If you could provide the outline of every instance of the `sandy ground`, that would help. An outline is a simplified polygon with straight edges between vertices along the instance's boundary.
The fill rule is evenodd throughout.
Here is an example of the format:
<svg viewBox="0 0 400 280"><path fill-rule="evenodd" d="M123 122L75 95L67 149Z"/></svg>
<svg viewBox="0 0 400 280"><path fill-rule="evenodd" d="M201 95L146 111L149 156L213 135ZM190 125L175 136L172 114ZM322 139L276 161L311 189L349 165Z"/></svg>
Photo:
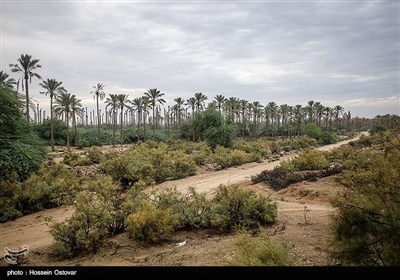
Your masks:
<svg viewBox="0 0 400 280"><path fill-rule="evenodd" d="M211 265L225 265L229 263L229 257L232 253L232 242L235 234L225 235L216 235L210 231L188 232L183 231L176 234L169 241L156 245L150 245L129 239L125 233L106 240L106 245L95 254L86 254L70 260L58 261L52 255L51 247L53 240L48 231L51 221L60 222L73 214L73 206L65 206L41 211L0 225L0 248L6 247L15 250L26 244L31 248L25 264L32 265L92 265L96 266L115 265L127 266L140 265L159 265L163 266L194 265L202 266ZM205 192L212 194L220 184L239 184L271 195L278 202L278 220L276 224L263 230L273 238L282 242L288 247L290 254L298 265L327 265L328 261L322 249L327 238L329 226L329 216L332 210L329 206L329 198L341 189L331 178L325 178L315 182L304 182L293 185L286 189L276 192L261 184L251 185L251 177L267 169L271 169L278 165L278 162L252 163L220 171L213 171L183 179L163 183L155 187L160 188L171 186L176 186L178 190L185 192L190 185L200 192ZM327 150L347 143L354 139L318 148L320 150ZM177 248L176 243L187 240L186 245ZM305 205L309 211L304 218L304 209ZM0 265L8 265L2 258ZM288 159L292 156L283 156L281 160Z"/></svg>

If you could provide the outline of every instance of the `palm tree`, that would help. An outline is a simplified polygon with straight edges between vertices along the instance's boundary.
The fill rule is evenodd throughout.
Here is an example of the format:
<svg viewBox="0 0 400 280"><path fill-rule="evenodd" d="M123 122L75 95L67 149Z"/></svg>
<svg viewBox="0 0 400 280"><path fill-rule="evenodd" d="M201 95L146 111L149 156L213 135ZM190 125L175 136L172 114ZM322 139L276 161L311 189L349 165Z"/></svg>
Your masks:
<svg viewBox="0 0 400 280"><path fill-rule="evenodd" d="M161 98L164 94L165 93L161 93L157 88L152 88L154 89L149 89L148 91L144 93L147 98L148 96L148 101L151 106L152 106L153 116L153 121L152 119L153 125L153 137L155 138L156 123L155 120L155 109L156 103L163 104L165 103L165 100Z"/></svg>
<svg viewBox="0 0 400 280"><path fill-rule="evenodd" d="M308 113L308 122L313 122L314 105L314 102L315 101L312 100L308 101L308 102L306 107L305 107Z"/></svg>
<svg viewBox="0 0 400 280"><path fill-rule="evenodd" d="M105 102L106 104L106 112L108 107L110 107L112 112L113 126L113 148L115 145L116 125L116 112L119 106L118 99L116 94L109 94L109 96L106 100Z"/></svg>
<svg viewBox="0 0 400 280"><path fill-rule="evenodd" d="M240 101L240 109L242 117L242 126L243 130L242 132L242 136L245 137L246 127L246 120L245 115L248 104L248 101L243 99L241 100Z"/></svg>
<svg viewBox="0 0 400 280"><path fill-rule="evenodd" d="M301 129L300 130L302 120L303 120L303 106L298 104L294 106L293 112L294 118L296 122L296 130L297 134L299 134Z"/></svg>
<svg viewBox="0 0 400 280"><path fill-rule="evenodd" d="M133 106L133 110L136 111L137 111L137 129L139 133L140 124L142 119L143 100L143 98L142 97L138 97L140 98L135 98L131 101L130 102Z"/></svg>
<svg viewBox="0 0 400 280"><path fill-rule="evenodd" d="M221 108L223 104L226 99L223 95L216 95L215 98L214 98L217 103L217 108L218 106L219 113L221 113Z"/></svg>
<svg viewBox="0 0 400 280"><path fill-rule="evenodd" d="M51 150L54 151L54 134L53 113L53 98L64 92L66 92L65 88L61 86L63 82L58 82L57 80L53 79L48 79L42 83L38 84L45 90L44 92L40 92L40 94L49 95L50 97L50 115L51 135Z"/></svg>
<svg viewBox="0 0 400 280"><path fill-rule="evenodd" d="M274 127L276 116L277 116L278 106L275 102L269 102L267 105L269 113L270 113L271 126L272 130L272 136L274 136Z"/></svg>
<svg viewBox="0 0 400 280"><path fill-rule="evenodd" d="M322 126L321 125L321 121L322 115L324 108L324 106L320 103L322 102L315 102L314 105L316 121L318 127Z"/></svg>
<svg viewBox="0 0 400 280"><path fill-rule="evenodd" d="M10 76L6 73L2 71L0 71L0 85L4 85L9 88L13 89L13 87L16 83L15 79L11 78L8 77Z"/></svg>
<svg viewBox="0 0 400 280"><path fill-rule="evenodd" d="M256 101L252 103L253 117L253 127L254 125L253 132L253 137L255 138L257 135L258 131L257 127L257 123L259 116L260 110L262 107L262 105L257 101Z"/></svg>
<svg viewBox="0 0 400 280"><path fill-rule="evenodd" d="M75 146L76 142L77 132L76 115L80 116L82 119L82 117L84 110L82 107L81 100L76 98L76 96L72 94L71 115L72 113L72 123L74 130L74 134L73 143Z"/></svg>
<svg viewBox="0 0 400 280"><path fill-rule="evenodd" d="M174 100L176 103L176 110L178 118L178 124L180 127L181 122L181 118L182 112L181 114L182 107L184 104L184 99L180 97L176 98Z"/></svg>
<svg viewBox="0 0 400 280"><path fill-rule="evenodd" d="M325 127L328 127L328 124L332 123L331 122L331 120L332 110L333 112L332 108L327 106L323 108L323 112L325 120Z"/></svg>
<svg viewBox="0 0 400 280"><path fill-rule="evenodd" d="M71 111L72 111L71 108L73 104L75 96L70 94L71 93L63 92L55 98L55 102L54 111L57 115L60 115L65 114L66 120L66 124L67 144L67 150L70 151L69 132L69 119Z"/></svg>
<svg viewBox="0 0 400 280"><path fill-rule="evenodd" d="M192 119L194 115L194 111L196 106L196 98L194 97L190 97L192 98L187 99L186 105L190 106L192 110Z"/></svg>
<svg viewBox="0 0 400 280"><path fill-rule="evenodd" d="M142 109L143 115L144 131L144 140L146 140L146 125L147 117L149 106L149 97L147 96L143 96L142 99Z"/></svg>
<svg viewBox="0 0 400 280"><path fill-rule="evenodd" d="M339 116L342 112L343 114L344 108L342 106L338 105L336 105L333 109L334 114L335 116L336 128L338 131L339 127Z"/></svg>
<svg viewBox="0 0 400 280"><path fill-rule="evenodd" d="M127 94L121 94L117 95L118 104L120 109L120 139L121 147L123 144L123 117L124 107L129 107L127 104L129 103L128 96Z"/></svg>
<svg viewBox="0 0 400 280"><path fill-rule="evenodd" d="M207 98L203 93L199 92L197 92L194 97L196 101L195 103L196 107L196 112L198 113L200 109L204 107L204 103Z"/></svg>
<svg viewBox="0 0 400 280"><path fill-rule="evenodd" d="M94 93L94 98L96 98L97 108L97 120L98 120L97 124L98 130L98 134L100 134L100 120L99 103L99 97L101 101L102 100L104 99L106 95L104 91L105 84L99 83L93 87L95 90L89 93Z"/></svg>
<svg viewBox="0 0 400 280"><path fill-rule="evenodd" d="M32 76L33 77L37 77L38 79L42 79L40 75L38 73L34 72L37 68L41 68L41 65L38 64L39 60L40 59L32 59L31 55L26 54L17 59L19 64L8 64L11 68L11 72L17 73L21 73L23 75L18 79L17 86L17 92L18 90L20 81L23 79L25 80L26 105L26 115L28 122L30 121L29 108L29 99L28 78L31 83ZM24 85L22 82L22 90L24 90Z"/></svg>

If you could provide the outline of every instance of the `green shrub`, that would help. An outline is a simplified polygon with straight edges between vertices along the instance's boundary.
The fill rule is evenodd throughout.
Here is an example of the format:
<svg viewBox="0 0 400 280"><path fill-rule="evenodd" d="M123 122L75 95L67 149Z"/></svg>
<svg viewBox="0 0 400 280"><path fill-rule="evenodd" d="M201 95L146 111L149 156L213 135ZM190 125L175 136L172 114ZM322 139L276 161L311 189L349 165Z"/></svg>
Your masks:
<svg viewBox="0 0 400 280"><path fill-rule="evenodd" d="M60 145L58 146L66 145L66 124L62 120L58 120L54 119L53 118L54 140L55 145ZM45 141L47 145L51 145L51 121L52 120L48 119L44 121L40 124L32 126L34 130L38 135L41 139Z"/></svg>
<svg viewBox="0 0 400 280"><path fill-rule="evenodd" d="M168 188L153 194L153 200L157 207L163 210L169 209L173 215L177 217L179 221L179 228L189 229L206 228L211 226L212 205L210 201L206 198L205 194L200 194L196 192L194 188L190 188L186 195L183 195L175 189Z"/></svg>
<svg viewBox="0 0 400 280"><path fill-rule="evenodd" d="M219 146L218 145L214 151L214 153L211 157L211 161L217 165L218 167L223 169L228 167L240 165L247 162L251 162L253 160L252 159L251 155L241 150L233 150Z"/></svg>
<svg viewBox="0 0 400 280"><path fill-rule="evenodd" d="M139 158L136 153L132 152L132 153L129 152L124 155L119 155L113 158L104 161L100 165L102 169L116 181L120 183L124 188L130 188L139 181L143 181L150 185L152 181L153 169L151 165L143 158ZM106 160L110 154L106 155Z"/></svg>
<svg viewBox="0 0 400 280"><path fill-rule="evenodd" d="M98 206L92 196L83 194L78 194L76 201L76 211L70 218L63 222L52 224L50 232L55 241L55 251L60 257L67 258L72 257L84 251L96 251L101 246L104 237L107 233L104 225L105 209Z"/></svg>
<svg viewBox="0 0 400 280"><path fill-rule="evenodd" d="M147 141L147 142L130 149L123 154L114 158L110 157L106 154L106 159L101 165L105 172L113 177L113 179L118 181L125 186L131 186L140 180L152 184L153 182L160 183L166 180L184 178L195 174L196 168L196 164L190 155L180 150L169 150L167 145L164 143L159 144L153 141Z"/></svg>
<svg viewBox="0 0 400 280"><path fill-rule="evenodd" d="M0 180L0 223L6 222L22 216L21 207L19 203L21 194L21 184L17 181L17 177L16 173L14 173L9 175L9 179L7 181L3 180Z"/></svg>
<svg viewBox="0 0 400 280"><path fill-rule="evenodd" d="M128 216L126 220L127 228L129 233L132 238L146 241L155 242L166 238L170 236L174 231L179 222L176 216L172 214L170 209L162 209L158 208L153 204L149 202L143 204L142 209L135 213Z"/></svg>
<svg viewBox="0 0 400 280"><path fill-rule="evenodd" d="M101 162L104 158L102 151L97 148L90 148L87 153L87 157L89 160L91 164L97 164Z"/></svg>
<svg viewBox="0 0 400 280"><path fill-rule="evenodd" d="M27 180L21 184L21 194L19 200L21 207L21 211L25 214L32 213L41 210L51 208L70 203L74 200L75 195L78 191L81 183L81 179L77 177L75 172L66 168L66 167L61 164L55 164L41 169L38 174L34 174Z"/></svg>
<svg viewBox="0 0 400 280"><path fill-rule="evenodd" d="M76 166L77 163L80 157L80 154L75 153L71 152L69 152L65 154L63 159L63 163L72 166Z"/></svg>
<svg viewBox="0 0 400 280"><path fill-rule="evenodd" d="M400 140L392 143L396 148L385 154L374 151L359 151L345 161L345 171L340 179L341 183L348 187L346 191L340 195L333 201L333 205L337 210L337 215L333 215L332 234L329 251L332 258L338 262L347 265L363 265L374 266L378 265L391 266L400 266L400 174L399 170L400 154Z"/></svg>
<svg viewBox="0 0 400 280"><path fill-rule="evenodd" d="M278 243L273 241L266 235L258 237L252 237L245 234L241 234L237 236L234 242L234 250L233 259L230 264L236 266L290 266L294 264L290 259L286 248L282 245Z"/></svg>
<svg viewBox="0 0 400 280"><path fill-rule="evenodd" d="M221 230L244 229L251 228L259 225L260 224L267 224L272 223L276 220L277 211L276 204L268 197L257 195L254 191L241 189L237 186L232 186L228 187L223 185L220 185L213 201L215 203L213 217L213 225Z"/></svg>
<svg viewBox="0 0 400 280"><path fill-rule="evenodd" d="M322 131L321 128L317 127L315 123L310 123L306 125L305 124L304 130L304 134L309 137L317 140L317 141L321 139L322 135Z"/></svg>
<svg viewBox="0 0 400 280"><path fill-rule="evenodd" d="M283 161L280 165L289 171L295 171L316 170L320 170L328 168L330 166L330 162L327 158L328 154L324 152L311 150L312 151L307 151L292 159L287 161Z"/></svg>

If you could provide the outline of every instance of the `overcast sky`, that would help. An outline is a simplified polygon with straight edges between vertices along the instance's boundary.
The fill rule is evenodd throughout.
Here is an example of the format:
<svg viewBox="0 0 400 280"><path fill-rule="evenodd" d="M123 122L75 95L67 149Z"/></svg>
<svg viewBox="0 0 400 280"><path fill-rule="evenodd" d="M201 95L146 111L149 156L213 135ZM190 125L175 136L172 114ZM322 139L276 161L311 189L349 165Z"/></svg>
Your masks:
<svg viewBox="0 0 400 280"><path fill-rule="evenodd" d="M400 114L399 79L400 72L399 1L116 1L35 1L1 0L1 69L18 79L16 74L10 72L9 63L15 63L20 55L27 53L40 60L42 67L38 71L44 79L53 78L63 82L64 87L83 101L83 105L93 109L95 102L89 93L97 82L105 83L105 93L128 93L131 98L138 97L151 88L159 88L170 105L176 97L190 98L197 92L203 92L211 101L217 94L260 102L264 105L272 101L279 104L304 105L310 100L319 101L326 106L341 105L354 116L373 117L378 114ZM32 80L30 93L41 106L48 106L49 98L39 94L39 80Z"/></svg>

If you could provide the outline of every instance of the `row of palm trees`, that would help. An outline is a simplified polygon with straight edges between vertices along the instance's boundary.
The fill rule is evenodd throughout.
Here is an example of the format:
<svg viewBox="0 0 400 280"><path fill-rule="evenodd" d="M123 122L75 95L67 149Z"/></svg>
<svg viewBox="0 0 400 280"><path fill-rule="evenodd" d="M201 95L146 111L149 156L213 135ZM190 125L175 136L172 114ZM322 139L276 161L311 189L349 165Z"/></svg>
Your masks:
<svg viewBox="0 0 400 280"><path fill-rule="evenodd" d="M309 101L306 106L299 105L291 106L287 104L278 105L274 102L270 102L264 105L257 101L252 102L234 97L226 97L222 95L218 95L206 105L207 96L200 92L196 92L193 96L186 100L181 97L175 98L173 106L160 107L165 104L164 95L156 88L150 89L141 96L130 100L127 94L110 94L106 99L105 84L97 83L91 92L96 100L96 108L97 114L90 114L97 123L98 134L105 114L105 123L109 120L113 127L114 143L118 122L117 113L119 117L121 144L123 140L123 125L128 124L137 125L138 130L142 124L145 131L147 122L152 124L154 137L158 129L179 129L183 121L191 118L196 114L209 107L214 107L226 118L229 114L241 128L242 135L250 135L257 136L261 129L269 132L271 136L275 136L278 131L285 134L298 133L305 123L313 122L320 126L337 128L341 125L348 125L352 119L349 111L345 113L343 107L339 105L332 107L324 106L321 102ZM47 79L39 84L45 90L39 93L50 96L50 120L54 119L53 108L57 118L65 120L69 129L70 120L75 129L77 122L88 125L87 109L83 110L80 100L66 91L61 82L54 79ZM17 64L10 64L11 72L22 74L17 81L8 77L8 73L0 72L0 82L11 87L16 86L18 91L20 83L25 90L26 108L26 118L30 121L28 80L31 81L32 77L43 79L36 71L41 66L38 60L27 54L20 57ZM54 150L54 133L53 122L51 122L51 145ZM99 102L105 99L105 113L101 113ZM152 112L151 120L149 116L150 108ZM53 100L57 104L53 107Z"/></svg>

